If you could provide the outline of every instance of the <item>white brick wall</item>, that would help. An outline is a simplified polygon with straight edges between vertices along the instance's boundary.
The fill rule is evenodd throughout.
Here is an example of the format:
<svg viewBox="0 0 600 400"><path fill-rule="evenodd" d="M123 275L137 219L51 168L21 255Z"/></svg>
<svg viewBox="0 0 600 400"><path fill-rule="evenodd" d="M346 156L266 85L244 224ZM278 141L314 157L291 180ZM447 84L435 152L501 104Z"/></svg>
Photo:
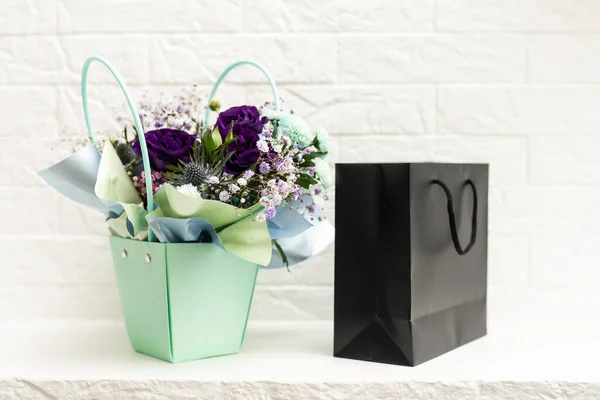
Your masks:
<svg viewBox="0 0 600 400"><path fill-rule="evenodd" d="M3 218L0 224L0 318L121 318L103 218L58 196L35 176L37 170L59 160L66 150L60 139L84 129L78 87L80 68L86 56L99 54L113 61L137 97L148 88L154 93L173 91L186 84L198 83L208 91L220 71L232 61L249 57L267 65L279 83L284 101L313 123L325 125L332 134L332 161L472 161L491 162L490 234L490 308L496 315L553 318L576 314L583 316L600 310L600 296L593 296L600 279L600 263L596 254L600 236L600 2L592 0L365 0L184 0L168 2L145 0L2 0L0 9L0 202ZM326 252L293 271L262 271L252 314L254 319L304 319L332 317L333 249ZM233 73L219 95L225 104L266 101L270 93L259 73L249 69ZM112 128L111 109L123 101L107 72L95 67L91 77L92 111L97 128Z"/></svg>

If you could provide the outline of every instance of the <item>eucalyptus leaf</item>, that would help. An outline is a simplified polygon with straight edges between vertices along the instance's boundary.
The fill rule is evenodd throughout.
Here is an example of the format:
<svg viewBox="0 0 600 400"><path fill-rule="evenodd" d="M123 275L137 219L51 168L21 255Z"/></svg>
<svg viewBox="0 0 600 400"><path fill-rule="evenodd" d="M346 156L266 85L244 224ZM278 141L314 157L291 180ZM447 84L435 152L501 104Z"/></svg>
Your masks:
<svg viewBox="0 0 600 400"><path fill-rule="evenodd" d="M314 161L313 161L309 159L308 160L304 160L299 166L302 168L310 167L314 167L315 165Z"/></svg>
<svg viewBox="0 0 600 400"><path fill-rule="evenodd" d="M328 154L324 152L314 152L312 153L311 153L303 155L303 159L308 160L312 160L316 158L322 158L326 156Z"/></svg>
<svg viewBox="0 0 600 400"><path fill-rule="evenodd" d="M320 182L313 177L305 173L300 173L299 175L301 179L305 179L306 180L312 184L317 184Z"/></svg>

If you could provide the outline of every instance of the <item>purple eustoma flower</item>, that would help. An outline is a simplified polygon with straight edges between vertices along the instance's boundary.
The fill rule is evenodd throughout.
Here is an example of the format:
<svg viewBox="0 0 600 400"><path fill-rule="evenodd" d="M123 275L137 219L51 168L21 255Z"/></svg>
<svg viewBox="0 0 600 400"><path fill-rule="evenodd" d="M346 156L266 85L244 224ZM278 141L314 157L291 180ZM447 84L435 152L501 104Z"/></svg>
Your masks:
<svg viewBox="0 0 600 400"><path fill-rule="evenodd" d="M169 129L159 129L146 132L145 137L151 165L154 170L162 172L166 171L168 165L175 165L182 161L186 163L190 162L190 155L197 137L181 130ZM135 153L141 156L141 149L138 139L131 145Z"/></svg>
<svg viewBox="0 0 600 400"><path fill-rule="evenodd" d="M257 107L244 105L244 106L233 107L220 113L215 125L224 140L231 130L236 140L229 145L228 150L232 155L224 167L224 171L233 175L238 175L256 163L260 155L260 151L255 144L260 140L260 135L264 126L269 121L267 117L261 117Z"/></svg>

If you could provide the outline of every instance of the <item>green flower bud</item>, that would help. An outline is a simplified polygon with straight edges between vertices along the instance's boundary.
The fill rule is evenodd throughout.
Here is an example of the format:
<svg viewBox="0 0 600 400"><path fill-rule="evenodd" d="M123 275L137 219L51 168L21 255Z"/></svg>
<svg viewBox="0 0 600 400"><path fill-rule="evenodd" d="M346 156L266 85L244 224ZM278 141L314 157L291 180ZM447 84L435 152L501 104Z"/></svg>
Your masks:
<svg viewBox="0 0 600 400"><path fill-rule="evenodd" d="M220 110L221 106L220 102L216 99L212 99L209 104L208 106L211 111L215 111L215 112Z"/></svg>

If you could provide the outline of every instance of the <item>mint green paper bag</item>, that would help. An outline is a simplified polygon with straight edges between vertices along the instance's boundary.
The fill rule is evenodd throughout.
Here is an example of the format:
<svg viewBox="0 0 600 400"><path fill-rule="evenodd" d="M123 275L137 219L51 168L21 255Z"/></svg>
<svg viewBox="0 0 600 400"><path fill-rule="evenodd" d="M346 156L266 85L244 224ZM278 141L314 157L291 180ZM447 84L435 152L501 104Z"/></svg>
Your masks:
<svg viewBox="0 0 600 400"><path fill-rule="evenodd" d="M153 212L156 206L150 179L146 181L147 211L137 195L133 196L130 184L122 165L116 161L113 146L107 143L108 147L102 156L95 189L98 199L117 202L125 210L120 216L108 220L111 232L110 243L127 333L132 346L138 352L170 362L180 362L236 353L242 348L259 266L251 255L259 254L258 260L264 258L267 265L270 258L270 249L266 258L255 248L264 242L264 233L268 231L265 223L248 230L250 236L246 237L239 231L250 219L237 221L238 215L219 230L223 247L213 243L157 243L155 233L147 223L147 216L164 214L160 208ZM84 64L81 81L83 106L89 137L95 146L96 140L89 116L87 94L87 75L90 64L95 60L107 67L121 87L133 116L140 144L145 175L152 174L142 125L130 95L121 78L108 62L98 57L91 57ZM218 79L215 89L228 72L230 67ZM156 203L161 204L161 197L157 194ZM165 208L172 205L168 202L164 202ZM270 236L266 240L270 248ZM211 213L209 217L218 217Z"/></svg>
<svg viewBox="0 0 600 400"><path fill-rule="evenodd" d="M244 337L258 270L258 266L233 255L213 243L163 243L139 241L111 236L110 243L127 331L132 346L136 351L170 362L186 361L235 353L241 349Z"/></svg>

